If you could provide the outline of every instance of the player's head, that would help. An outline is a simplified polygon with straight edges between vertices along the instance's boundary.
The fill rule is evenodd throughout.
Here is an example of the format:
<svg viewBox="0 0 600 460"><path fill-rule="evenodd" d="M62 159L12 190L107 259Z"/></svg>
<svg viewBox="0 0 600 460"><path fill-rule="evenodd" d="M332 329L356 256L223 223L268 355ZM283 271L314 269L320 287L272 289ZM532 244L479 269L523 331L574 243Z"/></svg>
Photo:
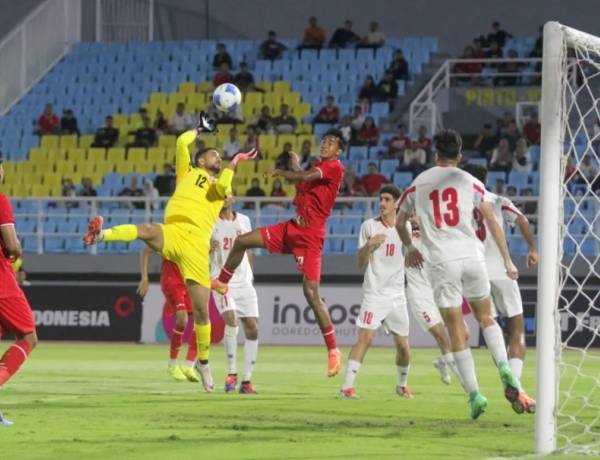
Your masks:
<svg viewBox="0 0 600 460"><path fill-rule="evenodd" d="M396 186L391 184L387 184L382 187L379 192L380 210L381 214L385 216L396 213L396 204L400 198L401 194L400 189Z"/></svg>
<svg viewBox="0 0 600 460"><path fill-rule="evenodd" d="M215 149L211 147L198 150L194 157L194 166L202 168L215 175L219 174L221 170L221 160L219 152Z"/></svg>
<svg viewBox="0 0 600 460"><path fill-rule="evenodd" d="M329 129L325 134L321 140L319 150L321 159L325 160L328 159L337 158L345 151L346 147L346 143L342 134L340 130L334 129Z"/></svg>
<svg viewBox="0 0 600 460"><path fill-rule="evenodd" d="M482 165L472 163L468 163L463 166L463 169L484 184L488 183L487 182L487 177L488 171L486 167Z"/></svg>
<svg viewBox="0 0 600 460"><path fill-rule="evenodd" d="M461 150L462 152L462 139L459 133L451 129L445 129L434 136L434 141L436 152L436 161L459 163L462 157Z"/></svg>

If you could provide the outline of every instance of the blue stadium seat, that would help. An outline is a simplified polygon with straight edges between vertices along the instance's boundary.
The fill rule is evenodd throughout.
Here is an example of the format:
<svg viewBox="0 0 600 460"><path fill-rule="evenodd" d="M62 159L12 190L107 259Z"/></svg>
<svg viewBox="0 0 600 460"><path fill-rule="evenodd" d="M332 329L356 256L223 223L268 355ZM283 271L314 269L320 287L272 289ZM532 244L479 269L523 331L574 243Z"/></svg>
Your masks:
<svg viewBox="0 0 600 460"><path fill-rule="evenodd" d="M405 189L411 184L413 180L413 176L412 173L408 172L398 172L393 174L393 183L399 187L404 190Z"/></svg>
<svg viewBox="0 0 600 460"><path fill-rule="evenodd" d="M63 237L47 236L44 239L44 251L54 253L59 252L63 252L65 245L64 246L65 240Z"/></svg>
<svg viewBox="0 0 600 460"><path fill-rule="evenodd" d="M395 173L397 169L399 164L398 160L392 159L385 159L380 161L380 170L381 174L390 178L391 178L394 173Z"/></svg>
<svg viewBox="0 0 600 460"><path fill-rule="evenodd" d="M506 182L506 174L505 172L497 171L490 171L488 174L487 180L487 184L488 188L493 189L496 183L496 181L500 179Z"/></svg>
<svg viewBox="0 0 600 460"><path fill-rule="evenodd" d="M65 252L72 253L82 253L87 251L87 249L84 245L82 239L77 237L66 237L65 240Z"/></svg>
<svg viewBox="0 0 600 460"><path fill-rule="evenodd" d="M369 155L368 148L369 147L361 146L351 146L349 149L349 159L352 161L358 161L367 160Z"/></svg>
<svg viewBox="0 0 600 460"><path fill-rule="evenodd" d="M468 163L475 164L482 166L487 167L488 163L487 159L483 157L473 157L468 159Z"/></svg>
<svg viewBox="0 0 600 460"><path fill-rule="evenodd" d="M508 176L508 185L514 185L517 189L521 189L527 187L529 183L529 173L520 171L511 171Z"/></svg>
<svg viewBox="0 0 600 460"><path fill-rule="evenodd" d="M357 236L352 238L344 238L343 241L343 252L346 254L353 255L357 253L358 251L358 240Z"/></svg>

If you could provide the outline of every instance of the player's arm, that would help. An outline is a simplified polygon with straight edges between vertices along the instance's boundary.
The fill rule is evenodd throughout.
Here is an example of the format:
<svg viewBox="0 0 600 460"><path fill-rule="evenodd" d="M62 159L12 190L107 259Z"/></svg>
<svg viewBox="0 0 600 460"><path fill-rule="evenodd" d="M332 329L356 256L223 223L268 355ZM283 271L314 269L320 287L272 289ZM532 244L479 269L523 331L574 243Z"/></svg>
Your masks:
<svg viewBox="0 0 600 460"><path fill-rule="evenodd" d="M532 230L528 220L524 215L520 214L515 221L516 225L519 227L522 237L526 242L528 246L527 267L532 267L538 264L538 255L537 250L533 236Z"/></svg>
<svg viewBox="0 0 600 460"><path fill-rule="evenodd" d="M253 255L251 250L247 250L246 253L251 270L254 271L254 260Z"/></svg>
<svg viewBox="0 0 600 460"><path fill-rule="evenodd" d="M277 177L281 177L290 181L295 182L309 182L318 180L323 177L321 170L317 168L312 168L308 171L300 170L296 171L292 171L277 169L270 171L268 171L264 174L267 176Z"/></svg>
<svg viewBox="0 0 600 460"><path fill-rule="evenodd" d="M302 171L299 158L297 154L294 152L290 152L290 160L289 165L290 163L290 169L293 171Z"/></svg>
<svg viewBox="0 0 600 460"><path fill-rule="evenodd" d="M411 216L401 209L397 215L396 224L396 229L401 240L407 251L406 254L406 262L409 267L422 269L424 260L422 255L418 249L413 244L411 235L406 224Z"/></svg>
<svg viewBox="0 0 600 460"><path fill-rule="evenodd" d="M377 248L383 244L387 236L383 234L378 234L368 238L365 244L363 244L358 253L358 266L361 271L365 270L369 262L369 258L372 252L374 252Z"/></svg>
<svg viewBox="0 0 600 460"><path fill-rule="evenodd" d="M198 130L194 128L193 130L189 130L183 133L177 138L176 147L176 179L178 180L188 172L191 164L191 156L189 148L195 141L198 135Z"/></svg>
<svg viewBox="0 0 600 460"><path fill-rule="evenodd" d="M141 278L136 291L141 297L145 297L148 291L149 285L149 276L148 272L149 258L152 251L147 245L140 254L140 270Z"/></svg>
<svg viewBox="0 0 600 460"><path fill-rule="evenodd" d="M0 234L3 244L5 251L5 255L12 263L21 257L22 251L20 243L16 233L15 227L13 223L9 223L5 224L0 224Z"/></svg>
<svg viewBox="0 0 600 460"><path fill-rule="evenodd" d="M484 201L480 203L480 210L482 213L485 221L501 253L508 276L512 279L518 279L518 271L511 258L510 255L503 230L496 220L491 203Z"/></svg>
<svg viewBox="0 0 600 460"><path fill-rule="evenodd" d="M243 152L237 153L223 170L220 175L215 185L218 193L220 196L225 197L232 194L232 181L237 164L242 161L254 160L258 156L258 151L254 148L247 152Z"/></svg>

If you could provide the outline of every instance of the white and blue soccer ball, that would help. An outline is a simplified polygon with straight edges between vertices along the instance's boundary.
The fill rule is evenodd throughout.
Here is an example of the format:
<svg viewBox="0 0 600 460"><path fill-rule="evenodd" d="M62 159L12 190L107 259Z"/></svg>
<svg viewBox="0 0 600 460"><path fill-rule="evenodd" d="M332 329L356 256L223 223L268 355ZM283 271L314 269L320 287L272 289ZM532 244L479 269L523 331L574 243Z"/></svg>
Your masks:
<svg viewBox="0 0 600 460"><path fill-rule="evenodd" d="M238 87L230 83L225 83L218 86L213 93L213 104L219 111L226 112L235 112L241 103L242 96Z"/></svg>

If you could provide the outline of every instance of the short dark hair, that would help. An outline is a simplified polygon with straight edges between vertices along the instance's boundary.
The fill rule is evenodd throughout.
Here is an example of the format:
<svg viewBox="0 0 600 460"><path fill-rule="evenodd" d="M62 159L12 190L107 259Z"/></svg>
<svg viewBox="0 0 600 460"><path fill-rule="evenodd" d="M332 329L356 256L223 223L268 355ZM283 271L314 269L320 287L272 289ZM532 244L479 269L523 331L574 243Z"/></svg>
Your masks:
<svg viewBox="0 0 600 460"><path fill-rule="evenodd" d="M216 149L213 147L205 147L200 149L195 153L194 158L194 165L195 167L197 163L200 158L201 157L210 151Z"/></svg>
<svg viewBox="0 0 600 460"><path fill-rule="evenodd" d="M467 163L463 166L463 170L470 174L480 181L485 185L487 182L487 177L488 171L487 167L479 164L471 163Z"/></svg>
<svg viewBox="0 0 600 460"><path fill-rule="evenodd" d="M385 193L392 195L392 196L396 202L400 198L401 194L401 192L400 188L395 185L391 184L387 184L383 186L382 187L379 192L379 196Z"/></svg>
<svg viewBox="0 0 600 460"><path fill-rule="evenodd" d="M456 159L462 150L462 139L459 133L451 129L444 129L434 136L434 142L438 155L443 158L448 159Z"/></svg>
<svg viewBox="0 0 600 460"><path fill-rule="evenodd" d="M340 130L336 129L329 129L323 136L323 138L328 137L328 136L335 137L341 150L344 151L346 150L346 142Z"/></svg>

